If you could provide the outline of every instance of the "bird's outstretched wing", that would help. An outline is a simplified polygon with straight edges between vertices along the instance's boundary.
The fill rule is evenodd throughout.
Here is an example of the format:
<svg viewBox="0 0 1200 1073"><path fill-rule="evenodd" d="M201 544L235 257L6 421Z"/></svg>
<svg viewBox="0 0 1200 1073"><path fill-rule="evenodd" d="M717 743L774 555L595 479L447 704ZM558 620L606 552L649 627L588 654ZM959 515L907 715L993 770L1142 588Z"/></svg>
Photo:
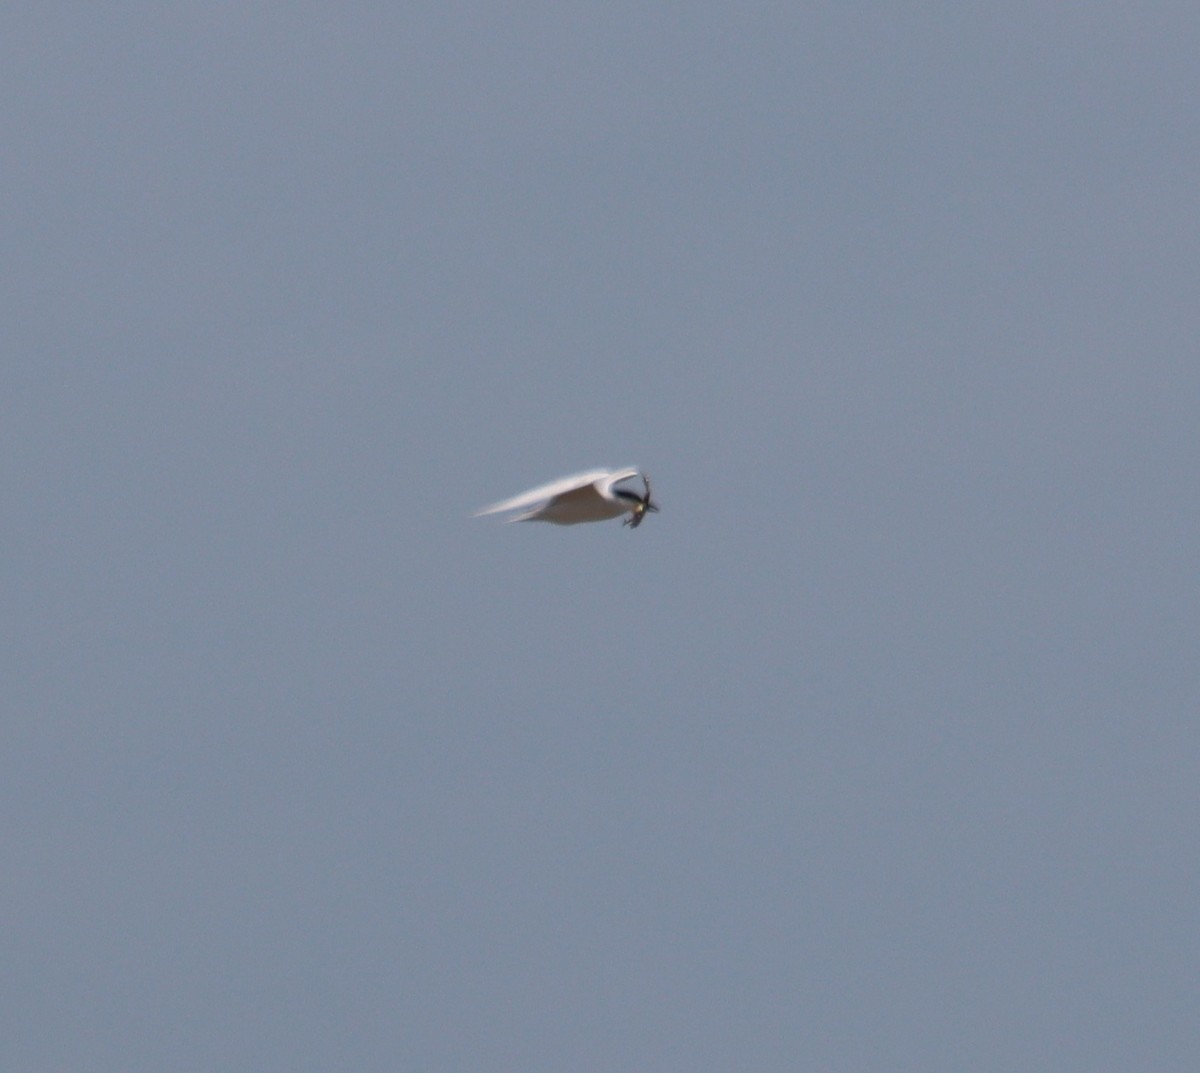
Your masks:
<svg viewBox="0 0 1200 1073"><path fill-rule="evenodd" d="M608 480L613 483L613 472L609 470L596 470L558 479L477 511L475 516L482 516L534 505L559 495L591 486L602 480ZM636 470L620 472L625 475L615 478L618 480L636 474Z"/></svg>
<svg viewBox="0 0 1200 1073"><path fill-rule="evenodd" d="M603 482L598 482L598 486L603 492L607 492L611 490L613 486L623 481L639 475L639 470L635 467L614 471L608 471Z"/></svg>

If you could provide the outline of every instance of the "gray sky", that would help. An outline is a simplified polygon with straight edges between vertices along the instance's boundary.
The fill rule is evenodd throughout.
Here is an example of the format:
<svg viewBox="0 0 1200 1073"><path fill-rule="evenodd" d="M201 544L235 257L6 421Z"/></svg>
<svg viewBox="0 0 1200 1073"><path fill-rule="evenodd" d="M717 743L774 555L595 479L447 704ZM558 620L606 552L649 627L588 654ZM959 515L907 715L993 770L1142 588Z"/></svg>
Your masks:
<svg viewBox="0 0 1200 1073"><path fill-rule="evenodd" d="M4 237L2 306L3 652L0 1067L16 1071L689 1071L1191 1071L1200 1052L1200 574L1197 569L1200 280L1200 13L1194 4L660 5L29 4L7 12L0 42ZM651 472L663 511L640 528L504 526L471 510L565 472L637 464Z"/></svg>

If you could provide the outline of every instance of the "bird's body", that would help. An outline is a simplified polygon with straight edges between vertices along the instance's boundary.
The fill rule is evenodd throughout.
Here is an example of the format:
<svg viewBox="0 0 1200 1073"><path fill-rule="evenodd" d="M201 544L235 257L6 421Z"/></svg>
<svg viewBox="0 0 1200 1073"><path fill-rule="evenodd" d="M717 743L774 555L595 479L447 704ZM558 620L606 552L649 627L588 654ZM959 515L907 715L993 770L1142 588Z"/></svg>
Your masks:
<svg viewBox="0 0 1200 1073"><path fill-rule="evenodd" d="M480 510L476 516L532 508L509 519L513 521L542 521L560 525L567 525L612 519L628 514L627 524L636 527L646 512L659 509L650 501L649 482L643 477L646 488L645 496L615 486L621 482L640 475L636 467L619 470L595 470L556 480Z"/></svg>

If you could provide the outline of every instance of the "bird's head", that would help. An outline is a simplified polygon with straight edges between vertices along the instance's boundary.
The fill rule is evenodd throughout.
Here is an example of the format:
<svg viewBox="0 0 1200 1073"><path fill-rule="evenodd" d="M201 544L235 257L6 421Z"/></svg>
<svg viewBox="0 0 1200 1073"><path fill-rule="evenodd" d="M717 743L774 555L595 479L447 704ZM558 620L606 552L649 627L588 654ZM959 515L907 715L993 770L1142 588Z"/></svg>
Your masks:
<svg viewBox="0 0 1200 1073"><path fill-rule="evenodd" d="M633 500L633 506L630 515L623 524L637 529L647 512L659 512L658 506L651 501L651 486L647 475L642 474L642 479L645 486L645 496L638 496L634 493L625 493Z"/></svg>

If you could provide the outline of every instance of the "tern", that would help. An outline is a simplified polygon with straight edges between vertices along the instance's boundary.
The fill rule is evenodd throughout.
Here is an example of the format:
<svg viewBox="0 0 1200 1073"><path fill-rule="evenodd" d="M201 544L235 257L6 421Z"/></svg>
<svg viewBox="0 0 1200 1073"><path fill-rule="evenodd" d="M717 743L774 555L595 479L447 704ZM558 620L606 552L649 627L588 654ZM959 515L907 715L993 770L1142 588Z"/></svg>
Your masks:
<svg viewBox="0 0 1200 1073"><path fill-rule="evenodd" d="M658 512L658 507L651 500L651 489L648 477L635 468L617 470L595 470L555 480L478 511L476 517L530 507L526 512L514 516L510 521L541 521L564 525L607 520L628 514L624 524L636 529L647 512ZM614 486L639 475L645 486L645 495Z"/></svg>

